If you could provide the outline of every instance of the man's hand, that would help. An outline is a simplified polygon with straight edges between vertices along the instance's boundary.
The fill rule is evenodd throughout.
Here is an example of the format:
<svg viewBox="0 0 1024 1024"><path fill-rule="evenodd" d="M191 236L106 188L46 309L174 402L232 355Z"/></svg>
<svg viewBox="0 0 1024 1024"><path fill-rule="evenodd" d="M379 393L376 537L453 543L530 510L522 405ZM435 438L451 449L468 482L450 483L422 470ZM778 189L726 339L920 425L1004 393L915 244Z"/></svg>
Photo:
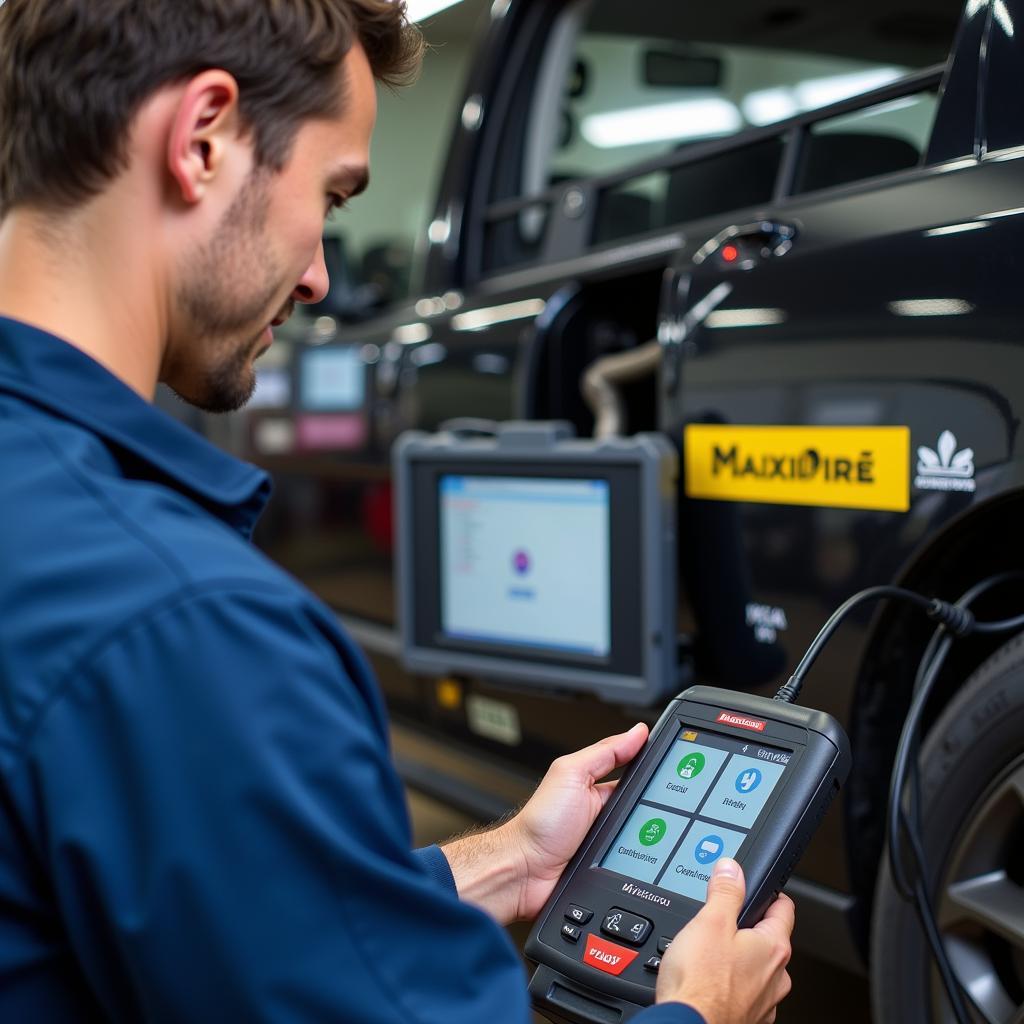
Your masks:
<svg viewBox="0 0 1024 1024"><path fill-rule="evenodd" d="M537 915L617 783L599 781L615 769L628 763L643 746L649 730L642 722L625 733L606 738L582 750L556 759L527 803L515 817L493 830L457 839L443 846L461 897L484 908L503 925L519 919L531 920Z"/></svg>
<svg viewBox="0 0 1024 1024"><path fill-rule="evenodd" d="M524 860L522 882L516 913L516 919L533 920L541 910L566 866L584 839L590 827L614 790L616 783L599 781L615 769L626 764L638 753L648 736L648 727L640 722L627 732L607 738L577 752L555 760L532 797L508 826L518 831L518 845Z"/></svg>
<svg viewBox="0 0 1024 1024"><path fill-rule="evenodd" d="M657 981L656 997L658 1002L683 1002L698 1010L709 1024L773 1024L778 1003L789 993L792 984L786 969L791 953L790 938L794 924L794 905L787 895L780 895L760 922L752 928L736 928L745 893L745 881L738 863L725 858L717 863L708 887L707 904L674 939L663 958Z"/></svg>

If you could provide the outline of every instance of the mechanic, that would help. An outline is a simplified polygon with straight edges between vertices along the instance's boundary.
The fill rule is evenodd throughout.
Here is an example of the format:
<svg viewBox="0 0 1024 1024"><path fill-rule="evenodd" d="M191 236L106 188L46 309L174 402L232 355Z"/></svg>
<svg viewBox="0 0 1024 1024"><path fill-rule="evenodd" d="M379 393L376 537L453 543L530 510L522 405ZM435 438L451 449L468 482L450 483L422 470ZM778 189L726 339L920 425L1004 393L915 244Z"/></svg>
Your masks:
<svg viewBox="0 0 1024 1024"><path fill-rule="evenodd" d="M526 1022L528 1012L522 968L500 924L536 915L611 789L599 780L634 756L647 735L643 725L556 761L520 814L493 829L413 854L403 790L390 762L384 706L364 662L327 608L249 544L250 533L270 490L266 476L209 445L152 405L158 380L206 411L236 410L254 390L253 363L297 302L315 302L328 292L321 242L324 215L365 187L377 81L397 85L416 72L423 43L397 3L372 0L8 0L0 3L0 561L0 1015L3 1021L221 1021ZM737 864L726 860L710 882L708 905L669 948L645 1023L770 1021L785 994L793 904L782 896L758 927L736 930L744 883Z"/></svg>

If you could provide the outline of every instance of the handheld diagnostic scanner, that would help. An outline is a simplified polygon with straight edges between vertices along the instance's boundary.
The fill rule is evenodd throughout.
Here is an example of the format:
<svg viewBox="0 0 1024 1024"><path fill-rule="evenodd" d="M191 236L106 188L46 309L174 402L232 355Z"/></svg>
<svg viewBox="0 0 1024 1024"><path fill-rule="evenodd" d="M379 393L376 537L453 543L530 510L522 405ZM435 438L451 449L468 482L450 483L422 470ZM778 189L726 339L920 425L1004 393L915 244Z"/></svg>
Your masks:
<svg viewBox="0 0 1024 1024"><path fill-rule="evenodd" d="M782 889L850 768L849 742L841 726L828 714L766 698L703 685L689 688L669 705L565 872L527 939L526 955L538 965L530 983L531 998L541 1014L566 1024L625 1021L652 1002L661 958L672 938L703 906L713 865L722 856L738 859L745 873L748 894L738 924L747 927L757 922Z"/></svg>

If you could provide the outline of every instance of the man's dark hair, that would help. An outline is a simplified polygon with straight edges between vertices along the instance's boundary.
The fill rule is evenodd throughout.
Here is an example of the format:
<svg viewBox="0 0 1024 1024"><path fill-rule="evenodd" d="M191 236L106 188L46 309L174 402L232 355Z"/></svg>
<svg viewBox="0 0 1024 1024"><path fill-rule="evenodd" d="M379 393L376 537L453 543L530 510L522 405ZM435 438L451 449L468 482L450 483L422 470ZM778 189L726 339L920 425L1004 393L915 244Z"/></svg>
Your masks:
<svg viewBox="0 0 1024 1024"><path fill-rule="evenodd" d="M362 44L376 79L394 87L413 79L419 67L423 46L420 31L405 20L405 3L391 0L0 0L0 215L17 205L64 208L76 205L101 191L125 166L130 125L142 104L161 88L215 67L231 73L240 85L239 109L244 125L252 133L257 163L280 171L287 159L296 133L305 120L339 113L340 83L337 68L354 43Z"/></svg>

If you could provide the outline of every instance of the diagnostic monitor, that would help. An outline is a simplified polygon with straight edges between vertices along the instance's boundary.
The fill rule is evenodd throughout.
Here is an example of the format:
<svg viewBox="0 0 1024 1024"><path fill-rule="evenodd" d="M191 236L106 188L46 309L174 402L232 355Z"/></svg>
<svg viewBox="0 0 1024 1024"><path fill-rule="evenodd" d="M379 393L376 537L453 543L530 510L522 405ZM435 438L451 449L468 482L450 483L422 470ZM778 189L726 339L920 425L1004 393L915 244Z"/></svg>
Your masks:
<svg viewBox="0 0 1024 1024"><path fill-rule="evenodd" d="M538 966L529 987L535 1006L551 1019L572 1024L626 1020L652 1001L661 958L674 936L704 904L713 864L722 856L736 858L744 868L748 894L738 924L754 925L784 885L851 766L849 743L841 726L827 714L762 697L698 685L671 702L562 877L530 934L524 951Z"/></svg>
<svg viewBox="0 0 1024 1024"><path fill-rule="evenodd" d="M349 412L361 409L365 401L366 367L359 348L351 346L329 345L302 350L299 361L299 407L306 412Z"/></svg>
<svg viewBox="0 0 1024 1024"><path fill-rule="evenodd" d="M677 466L675 451L659 434L600 441L574 439L569 424L501 423L494 437L465 437L453 432L404 434L395 445L399 616L403 662L410 670L436 674L465 673L522 685L590 692L608 701L648 705L676 687L674 502Z"/></svg>
<svg viewBox="0 0 1024 1024"><path fill-rule="evenodd" d="M298 351L296 372L297 398L295 403L294 446L297 451L306 452L328 451L351 452L365 449L370 442L371 436L367 381L368 371L359 346L328 344L321 346L307 346Z"/></svg>
<svg viewBox="0 0 1024 1024"><path fill-rule="evenodd" d="M292 384L290 367L282 366L257 367L255 389L246 406L247 410L266 409L286 409L291 402Z"/></svg>

